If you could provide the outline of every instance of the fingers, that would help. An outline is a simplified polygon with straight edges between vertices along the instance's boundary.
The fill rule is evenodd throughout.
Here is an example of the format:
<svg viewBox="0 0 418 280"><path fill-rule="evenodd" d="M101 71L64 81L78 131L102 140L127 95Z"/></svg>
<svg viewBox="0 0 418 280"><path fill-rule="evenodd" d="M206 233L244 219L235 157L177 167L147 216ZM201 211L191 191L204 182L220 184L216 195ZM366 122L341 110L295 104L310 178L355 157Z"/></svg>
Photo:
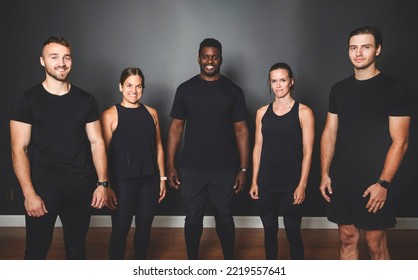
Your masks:
<svg viewBox="0 0 418 280"><path fill-rule="evenodd" d="M255 200L259 199L258 192L256 191L250 191L249 194L251 198Z"/></svg>
<svg viewBox="0 0 418 280"><path fill-rule="evenodd" d="M169 176L168 181L170 186L176 189L179 189L180 184L180 180L179 180L178 176L174 175L170 177Z"/></svg>
<svg viewBox="0 0 418 280"><path fill-rule="evenodd" d="M38 196L35 196L29 199L25 199L25 201L24 203L27 215L31 217L41 217L48 213L46 206L42 199Z"/></svg>
<svg viewBox="0 0 418 280"><path fill-rule="evenodd" d="M243 191L244 187L244 184L243 184L239 182L238 182L233 186L233 190L234 189L236 194L237 194Z"/></svg>
<svg viewBox="0 0 418 280"><path fill-rule="evenodd" d="M295 205L302 204L304 200L304 197L300 197L296 196L294 198L293 204Z"/></svg>
<svg viewBox="0 0 418 280"><path fill-rule="evenodd" d="M366 205L366 207L370 213L375 213L382 209L384 207L387 196L387 190L376 184L373 184L367 188L363 195L363 197L365 197L369 196L369 199Z"/></svg>
<svg viewBox="0 0 418 280"><path fill-rule="evenodd" d="M102 187L103 186L98 186L94 192L93 195L91 206L94 208L99 209L103 208L106 204L107 200L107 192L106 188Z"/></svg>
<svg viewBox="0 0 418 280"><path fill-rule="evenodd" d="M319 189L320 189L321 194L323 197L327 202L331 202L331 198L329 195L333 193L333 191L331 185L331 178L327 175L323 175L322 178Z"/></svg>
<svg viewBox="0 0 418 280"><path fill-rule="evenodd" d="M320 188L321 195L322 195L324 199L328 202L331 202L331 198L329 197L327 193L327 189L323 188ZM331 190L328 190L328 193L332 194L332 191L330 187L329 189Z"/></svg>
<svg viewBox="0 0 418 280"><path fill-rule="evenodd" d="M33 210L27 211L28 216L33 217L41 217L43 216L48 212L46 211L42 208L38 210Z"/></svg>
<svg viewBox="0 0 418 280"><path fill-rule="evenodd" d="M385 201L370 201L369 199L368 205L367 203L366 207L370 213L376 213L384 207Z"/></svg>
<svg viewBox="0 0 418 280"><path fill-rule="evenodd" d="M158 203L161 203L164 198L165 198L166 194L166 189L164 188L160 190L160 194L159 198Z"/></svg>

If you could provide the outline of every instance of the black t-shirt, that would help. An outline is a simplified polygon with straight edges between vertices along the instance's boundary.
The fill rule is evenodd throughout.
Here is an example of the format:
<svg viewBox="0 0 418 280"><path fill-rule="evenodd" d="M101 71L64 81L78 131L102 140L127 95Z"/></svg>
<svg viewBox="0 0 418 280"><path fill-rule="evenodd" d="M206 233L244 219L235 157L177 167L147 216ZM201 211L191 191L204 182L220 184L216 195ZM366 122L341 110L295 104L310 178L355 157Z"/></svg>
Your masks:
<svg viewBox="0 0 418 280"><path fill-rule="evenodd" d="M74 187L91 182L95 180L94 167L91 160L90 147L85 130L86 124L99 120L99 112L97 103L93 96L73 85L67 94L60 96L51 94L45 90L42 84L38 84L22 94L18 95L11 111L10 119L31 125L31 139L28 149L28 155L30 160L32 181L36 189L50 189Z"/></svg>
<svg viewBox="0 0 418 280"><path fill-rule="evenodd" d="M338 131L335 151L331 169L331 176L343 179L376 181L381 173L388 150L392 142L389 131L389 116L410 116L406 92L403 86L397 81L383 73L381 73L370 79L366 80L357 80L352 76L334 85L330 94L328 112L338 114Z"/></svg>
<svg viewBox="0 0 418 280"><path fill-rule="evenodd" d="M181 167L188 169L201 170L228 170L239 168L240 162L234 130L233 123L247 120L247 113L244 95L241 88L224 76L215 81L205 81L198 75L180 85L177 89L170 116L176 119L186 120L186 124L184 146L181 161Z"/></svg>

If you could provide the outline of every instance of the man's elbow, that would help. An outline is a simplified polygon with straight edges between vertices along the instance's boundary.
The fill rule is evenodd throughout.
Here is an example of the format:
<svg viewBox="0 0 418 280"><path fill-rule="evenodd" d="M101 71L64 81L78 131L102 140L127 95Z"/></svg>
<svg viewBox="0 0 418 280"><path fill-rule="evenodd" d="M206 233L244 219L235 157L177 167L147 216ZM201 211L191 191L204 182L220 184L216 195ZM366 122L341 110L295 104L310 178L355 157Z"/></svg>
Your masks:
<svg viewBox="0 0 418 280"><path fill-rule="evenodd" d="M408 149L409 145L409 138L404 138L404 139L397 141L396 141L395 145L396 145L398 152L399 150L401 154L405 154Z"/></svg>

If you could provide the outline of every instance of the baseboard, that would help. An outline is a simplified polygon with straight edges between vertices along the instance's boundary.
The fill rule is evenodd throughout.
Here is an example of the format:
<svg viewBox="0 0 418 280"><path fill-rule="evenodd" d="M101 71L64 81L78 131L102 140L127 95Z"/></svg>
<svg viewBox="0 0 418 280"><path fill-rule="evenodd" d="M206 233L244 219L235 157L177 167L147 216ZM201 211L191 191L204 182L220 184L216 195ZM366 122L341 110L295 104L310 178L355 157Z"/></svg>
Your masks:
<svg viewBox="0 0 418 280"><path fill-rule="evenodd" d="M324 217L304 217L302 221L302 228L307 229L328 229L337 228L336 225L330 222ZM179 227L183 227L184 223L184 216L156 216L153 223L153 227L167 227L172 228ZM235 224L237 228L263 228L259 217L255 216L236 216L234 218ZM23 215L0 215L0 227L25 227L25 219ZM418 218L397 218L397 224L396 229L418 229ZM94 215L91 220L90 227L111 227L111 222L110 217L106 215ZM214 219L212 216L205 216L204 221L204 227L211 228L215 226ZM57 227L61 227L61 223L59 219L55 222ZM279 224L283 225L282 216L279 219Z"/></svg>

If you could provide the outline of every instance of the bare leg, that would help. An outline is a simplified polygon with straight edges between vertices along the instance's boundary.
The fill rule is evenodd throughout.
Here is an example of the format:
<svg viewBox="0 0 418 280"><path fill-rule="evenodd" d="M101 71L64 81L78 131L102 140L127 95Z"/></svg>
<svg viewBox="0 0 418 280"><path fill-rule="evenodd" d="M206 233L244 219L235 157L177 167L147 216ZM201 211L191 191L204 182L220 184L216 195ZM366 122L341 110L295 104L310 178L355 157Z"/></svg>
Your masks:
<svg viewBox="0 0 418 280"><path fill-rule="evenodd" d="M386 232L385 230L365 230L364 233L365 233L365 237L368 247L371 259L374 260L389 260L390 258L388 249L387 245Z"/></svg>
<svg viewBox="0 0 418 280"><path fill-rule="evenodd" d="M340 259L343 260L355 260L359 258L359 250L358 245L360 237L360 230L353 225L339 225L338 228L339 228L340 244Z"/></svg>

